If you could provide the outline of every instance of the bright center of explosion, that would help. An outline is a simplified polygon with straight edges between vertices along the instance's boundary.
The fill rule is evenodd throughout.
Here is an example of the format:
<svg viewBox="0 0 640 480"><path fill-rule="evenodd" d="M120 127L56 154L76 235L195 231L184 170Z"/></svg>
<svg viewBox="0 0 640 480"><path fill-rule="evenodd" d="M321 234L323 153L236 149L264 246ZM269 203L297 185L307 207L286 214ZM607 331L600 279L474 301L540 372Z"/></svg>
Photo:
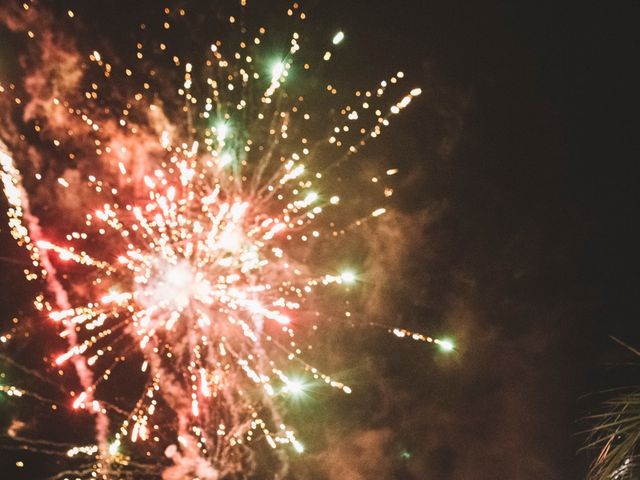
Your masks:
<svg viewBox="0 0 640 480"><path fill-rule="evenodd" d="M180 310L188 306L192 299L195 300L206 301L206 297L211 288L210 284L203 278L201 273L195 271L189 262L182 260L172 264L164 260L158 262L155 273L141 289L139 300L145 306L161 305L167 308Z"/></svg>

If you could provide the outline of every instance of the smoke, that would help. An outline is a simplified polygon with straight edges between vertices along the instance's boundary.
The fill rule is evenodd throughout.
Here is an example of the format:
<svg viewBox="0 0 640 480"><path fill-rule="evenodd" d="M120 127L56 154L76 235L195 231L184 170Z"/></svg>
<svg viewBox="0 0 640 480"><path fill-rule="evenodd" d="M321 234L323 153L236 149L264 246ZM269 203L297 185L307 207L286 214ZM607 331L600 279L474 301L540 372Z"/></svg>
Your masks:
<svg viewBox="0 0 640 480"><path fill-rule="evenodd" d="M160 134L147 126L132 126L139 134L132 137L115 118L102 119L98 124L96 113L86 109L82 91L88 90L84 57L74 39L55 27L51 14L44 9L31 8L27 10L4 4L0 8L0 23L13 33L33 37L19 57L20 84L3 86L0 92L0 108L7 112L12 111L16 103L21 104L22 114L19 120L7 114L3 117L5 124L1 127L0 152L5 151L21 171L39 173L46 181L36 184L28 197L23 185L23 178L18 172L12 175L17 180L24 222L34 244L41 240L48 240L38 219L39 212L46 211L48 215L63 211L69 225L82 219L73 217L93 194L87 191L83 181L90 172L116 173L121 168L129 169L131 175L114 177L134 186L142 182L145 162L149 155L156 155L160 149L157 139ZM71 308L68 292L59 280L47 252L39 251L40 266L48 273L45 277L47 288L55 297L55 308L62 310ZM69 152L64 162L57 162L47 159L40 146L27 144L23 132L27 126L34 126L41 138ZM93 405L93 375L83 356L75 356L71 359L85 395L84 404ZM96 439L102 456L107 456L108 446L109 419L97 402L91 409L95 417ZM164 114L156 109L145 109L153 112L152 124L158 128L166 127L169 123ZM78 340L74 324L65 324L69 348L74 349ZM93 137L96 149L88 155L79 155L85 148L87 137ZM56 177L63 179L66 188L50 188ZM1 140L11 145L16 152L12 156ZM62 170L60 164L68 164ZM217 477L201 476L208 479Z"/></svg>
<svg viewBox="0 0 640 480"><path fill-rule="evenodd" d="M394 433L388 428L359 431L346 435L334 436L329 439L332 448L320 456L319 462L325 466L328 479L333 480L367 480L387 478L391 478L393 462L389 454L390 445Z"/></svg>
<svg viewBox="0 0 640 480"><path fill-rule="evenodd" d="M22 117L25 122L46 118L43 128L53 136L64 132L69 125L69 113L57 103L61 99L77 99L80 94L83 71L80 54L75 44L74 40L53 27L53 18L45 10L32 8L26 11L16 5L0 5L0 20L10 31L24 35L28 32L32 32L33 38L28 44L29 52L20 57L20 66L26 74L22 77L21 89L28 98L24 104Z"/></svg>
<svg viewBox="0 0 640 480"><path fill-rule="evenodd" d="M47 175L47 165L51 175L85 177L98 172L120 188L139 188L149 167L166 154L159 139L171 144L176 139L176 127L169 121L160 98L155 98L152 105L143 97L131 106L128 100L131 92L119 90L121 83L112 82L113 88L106 100L115 106L121 104L120 110L100 107L101 98L92 89L94 77L123 75L119 60L102 58L98 52L83 51L75 38L64 33L46 9L33 7L26 11L17 7L0 6L0 24L23 37L29 32L37 32L27 43L19 57L20 83L0 94L0 107L11 112L15 95L22 107L21 124L2 126L3 139L13 148L19 166ZM58 162L51 161L43 162L42 157L51 155L41 153L38 147L26 145L20 131L35 128L41 139L53 143L57 148L61 157ZM72 185L67 199L83 197L75 182L68 182ZM59 165L63 163L67 165L62 173ZM54 192L41 192L48 197ZM50 150L50 144L40 146Z"/></svg>
<svg viewBox="0 0 640 480"><path fill-rule="evenodd" d="M2 169L2 180L6 190L15 193L11 203L16 206L16 212L13 218L15 222L14 228L18 226L27 229L33 249L38 263L37 267L43 268L46 273L44 277L47 289L53 294L57 308L61 310L67 310L71 308L68 293L58 279L55 268L52 263L46 250L39 251L33 245L44 239L38 218L32 214L29 204L29 198L22 184L22 178L20 174L15 168L12 158L5 145L0 140L0 157ZM93 400L93 375L84 357L75 355L71 360L86 396L86 402L90 404ZM109 419L97 404L92 410L95 417L96 439L100 451L104 454L108 451L108 435ZM75 325L69 321L65 321L64 326L67 332L66 338L71 349L77 347L78 341Z"/></svg>
<svg viewBox="0 0 640 480"><path fill-rule="evenodd" d="M175 445L170 445L165 451L165 455L173 461L174 465L165 469L162 475L162 480L181 480L188 478L196 477L205 480L218 480L220 477L218 471L207 461L202 457L196 445L196 440L192 437L183 438L183 445L179 451Z"/></svg>
<svg viewBox="0 0 640 480"><path fill-rule="evenodd" d="M476 158L465 158L460 149L477 134L466 120L473 115L474 96L456 89L440 78L432 64L426 64L423 88L425 95L418 123L395 132L375 155L397 159L400 169L394 188L396 207L369 225L363 239L369 251L362 277L362 322L372 321L392 327L400 325L435 337L450 336L457 346L452 356L411 340L385 339L371 354L371 342L353 341L348 361L360 363L359 377L370 379L355 387L357 392L367 388L366 412L357 415L345 410L340 417L354 425L351 435L332 435L321 458L335 461L318 463L318 478L380 478L453 480L511 478L531 480L561 478L556 468L561 438L566 433L554 401L558 399L558 379L541 373L555 370L561 334L560 328L561 314L538 306L522 293L537 286L533 281L544 259L530 248L513 249L513 237L491 210L493 204L484 200L485 190L497 186L482 183ZM355 443L382 428L393 433L378 438L362 457L381 470L379 476L346 442Z"/></svg>
<svg viewBox="0 0 640 480"><path fill-rule="evenodd" d="M426 230L436 221L439 214L437 210L424 209L416 213L404 213L398 210L390 210L373 224L368 225L366 235L369 252L364 268L365 272L364 285L364 305L366 316L386 320L387 324L400 321L397 315L389 315L392 306L402 302L405 296L415 300L417 298L414 291L407 292L407 276L411 275L410 260L418 249L426 257L433 255L434 250L425 239Z"/></svg>

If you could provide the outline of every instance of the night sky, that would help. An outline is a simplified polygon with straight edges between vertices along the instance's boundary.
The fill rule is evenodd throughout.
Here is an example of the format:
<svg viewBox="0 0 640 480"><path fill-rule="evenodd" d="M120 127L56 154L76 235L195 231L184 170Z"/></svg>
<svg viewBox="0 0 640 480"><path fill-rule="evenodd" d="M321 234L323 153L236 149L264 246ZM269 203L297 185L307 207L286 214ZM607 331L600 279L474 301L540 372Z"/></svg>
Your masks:
<svg viewBox="0 0 640 480"><path fill-rule="evenodd" d="M634 357L609 338L610 334L638 347L637 310L638 289L637 180L634 167L639 152L637 121L638 2L569 2L353 1L315 0L305 7L320 29L343 29L348 37L337 66L349 85L378 80L400 67L424 92L363 155L400 168L393 203L396 213L372 228L365 265L368 270L361 303L367 315L414 330L454 338L459 351L451 356L374 331L351 341L340 337L332 326L319 341L358 390L349 398L328 397L314 404L316 418L299 429L314 436L309 454L293 463L291 479L551 480L584 478L592 455L577 452L584 440L582 418L596 410L601 397L591 395L607 388L636 383L638 370L624 365ZM10 261L17 253L4 224L0 229L0 299L4 323L31 298L18 266ZM95 2L106 23L123 16L122 25L103 25L104 35L126 35L122 30L145 16L144 3L134 8L124 2ZM14 53L0 42L0 78ZM13 465L19 453L0 450L1 464ZM6 478L24 478L13 467ZM0 41L9 37L0 25ZM94 7L77 7L81 14Z"/></svg>

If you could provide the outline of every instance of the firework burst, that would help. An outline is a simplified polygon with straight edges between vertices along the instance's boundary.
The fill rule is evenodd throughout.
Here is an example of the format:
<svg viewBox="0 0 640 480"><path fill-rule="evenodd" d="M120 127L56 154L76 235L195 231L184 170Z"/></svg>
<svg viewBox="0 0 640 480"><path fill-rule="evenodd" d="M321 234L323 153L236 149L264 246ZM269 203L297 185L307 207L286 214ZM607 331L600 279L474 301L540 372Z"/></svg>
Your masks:
<svg viewBox="0 0 640 480"><path fill-rule="evenodd" d="M302 453L305 447L282 417L283 399L299 394L305 382L319 382L349 395L351 387L306 362L309 334L322 321L313 299L317 295L335 296L335 288L358 281L356 273L313 268L303 259L318 241L337 242L351 227L387 213L377 204L346 222L336 212L342 203L333 174L336 167L381 133L388 122L422 92L416 87L388 100L404 77L401 71L368 90L354 91L343 105L331 83L307 94L300 85L317 83L313 70L329 62L346 35L340 31L330 36L320 56L315 49L303 56L301 32L307 15L296 2L285 10L290 31L284 56L268 62L263 45L269 41L266 28L245 23L245 1L223 20L234 41L210 39L205 51L180 56L171 45L171 32L190 21L186 10L166 8L157 35L137 43L132 66L92 48L86 51L60 33L56 17L30 2L23 5L23 12L9 12L7 26L30 41L27 48L40 59L28 67L26 84L0 83L4 112L20 112L19 128L30 129L35 141L53 149L74 167L45 169L40 162L25 160L21 173L11 152L27 140L15 134L5 138L11 149L0 143L3 188L9 204L9 223L14 239L28 251L32 265L24 271L27 279L46 286L47 292L36 297L36 307L68 345L49 359L53 369L74 365L81 387L69 394L69 408L95 416L96 444L67 448L66 456L92 460L75 474L104 478L154 476L169 479L197 478L211 480L235 475L248 476L256 464L258 445ZM30 208L30 197L54 185L57 208L70 212L66 221L54 220L40 204ZM392 333L452 349L452 343L396 328ZM275 478L286 472L286 455L276 454ZM137 379L121 386L115 384L120 369ZM13 396L29 395L14 385L0 391ZM373 177L383 200L393 191ZM74 23L76 14L69 9L65 21ZM380 178L398 172L389 168Z"/></svg>

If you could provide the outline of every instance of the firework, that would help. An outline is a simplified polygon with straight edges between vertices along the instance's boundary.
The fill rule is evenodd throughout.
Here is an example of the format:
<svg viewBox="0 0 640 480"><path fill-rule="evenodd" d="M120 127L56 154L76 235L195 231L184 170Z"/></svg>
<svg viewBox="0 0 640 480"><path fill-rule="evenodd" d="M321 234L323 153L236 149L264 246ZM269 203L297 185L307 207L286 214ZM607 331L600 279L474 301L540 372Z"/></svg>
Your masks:
<svg viewBox="0 0 640 480"><path fill-rule="evenodd" d="M341 202L332 176L336 166L353 156L421 92L418 87L390 97L405 75L399 72L370 89L353 92L349 103L339 104L335 85L320 86L321 94L333 101L331 109L321 110L298 85L331 59L346 36L341 30L328 37L323 54L303 56L301 32L307 15L297 3L284 11L290 20L286 55L269 62L261 44L268 43L267 29L244 26L244 0L237 15L224 17L234 42L213 39L191 58L176 54L169 39L173 25L189 22L189 11L165 8L161 28L167 34L136 43L136 63L127 65L95 49L85 50L54 34L56 23L29 3L20 16L12 12L13 28L33 41L31 48L52 59L53 65L34 64L30 79L39 75L54 86L45 92L32 84L24 89L9 83L0 85L5 106L23 110L23 121L41 141L62 152L76 167L53 174L28 165L29 181L19 169L9 148L0 143L0 160L12 237L29 253L31 263L24 276L47 290L35 298L36 308L67 345L51 358L51 367L63 369L72 363L81 387L69 394L68 407L94 416L96 444L74 446L65 452L68 457L92 459L80 474L102 478L157 476L167 479L214 479L251 473L260 447L303 453L304 445L282 418L283 399L299 394L306 382L319 382L349 395L351 387L307 362L308 334L322 321L313 299L317 295L335 295L335 289L358 282L358 273L314 268L303 260L316 241L338 241L350 227L386 214L385 206L375 205L346 222L338 222ZM57 204L70 212L65 222L53 220L30 206L30 196L41 184L55 185ZM454 344L397 328L392 334L434 344L449 352ZM276 454L275 478L286 472L286 455ZM120 369L135 379L125 386L113 385ZM385 199L393 193L377 176L372 182ZM29 395L13 385L0 391L13 396ZM68 77L60 87L53 78L63 70ZM77 21L70 9L66 21ZM391 168L379 178L398 173ZM82 161L88 154L95 162Z"/></svg>

